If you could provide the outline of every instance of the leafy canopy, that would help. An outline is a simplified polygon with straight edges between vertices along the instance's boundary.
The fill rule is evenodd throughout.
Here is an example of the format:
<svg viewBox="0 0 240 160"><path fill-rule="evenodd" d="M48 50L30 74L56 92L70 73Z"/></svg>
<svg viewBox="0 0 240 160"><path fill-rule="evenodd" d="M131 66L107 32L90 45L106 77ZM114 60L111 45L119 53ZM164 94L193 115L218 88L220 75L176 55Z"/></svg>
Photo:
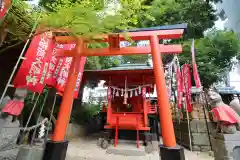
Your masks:
<svg viewBox="0 0 240 160"><path fill-rule="evenodd" d="M155 0L151 3L151 7L148 11L148 12L155 20L153 21L146 19L143 18L142 25L144 27L164 25L168 25L180 23L188 23L188 37L192 38L192 37L196 38L201 37L203 37L203 33L205 30L214 26L214 22L218 19L217 18L215 11L213 7L210 3L205 0L190 0L192 1L186 0Z"/></svg>
<svg viewBox="0 0 240 160"><path fill-rule="evenodd" d="M219 81L223 79L230 70L234 64L232 60L234 57L239 55L240 47L240 41L235 33L227 30L224 31L213 29L203 38L201 38L195 41L196 43L196 60L198 67L200 78L204 87L208 87L212 85L214 83ZM185 52L180 55L180 64L189 63L191 64L191 52L190 50L192 41L185 41L184 46L184 51Z"/></svg>
<svg viewBox="0 0 240 160"><path fill-rule="evenodd" d="M136 14L138 21L135 27L148 27L168 25L176 24L181 23L188 23L187 35L183 37L186 41L189 38L199 38L203 37L204 31L214 26L214 23L217 18L215 11L213 7L210 3L212 1L198 0L190 0L192 1L186 0L147 0L142 3L146 6L144 17L142 14ZM122 57L124 62L129 61L133 63L137 63L148 60L148 56L142 56L132 56ZM167 55L163 55L163 60L168 59L172 56ZM165 60L168 61L170 60Z"/></svg>
<svg viewBox="0 0 240 160"><path fill-rule="evenodd" d="M104 6L102 1L96 1L99 3L92 3L91 0L79 1L75 1L57 0L53 2L45 1L41 1L41 5L45 7L52 12L50 12L43 17L41 24L44 24L44 28L53 28L56 30L60 29L63 30L68 30L71 34L78 35L82 35L89 38L94 35L103 33L107 33L122 30L133 27L137 26L139 22L138 17L140 14L145 17L152 18L148 14L143 12L148 8L143 5L144 0L121 0L120 2L121 6L113 12L115 14L106 14L107 10ZM91 69L108 68L120 64L119 57L89 57L85 68ZM119 5L111 3L114 7ZM60 19L59 17L64 17ZM106 3L110 3L109 1Z"/></svg>

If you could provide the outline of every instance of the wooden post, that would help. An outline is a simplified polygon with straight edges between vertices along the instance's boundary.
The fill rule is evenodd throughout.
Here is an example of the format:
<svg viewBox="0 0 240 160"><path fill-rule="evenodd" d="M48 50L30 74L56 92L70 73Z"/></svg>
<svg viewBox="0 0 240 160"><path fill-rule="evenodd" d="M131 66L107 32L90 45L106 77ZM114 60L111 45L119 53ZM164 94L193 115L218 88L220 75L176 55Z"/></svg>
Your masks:
<svg viewBox="0 0 240 160"><path fill-rule="evenodd" d="M139 137L139 120L142 118L138 117L137 116L136 121L137 125L136 123L136 128L137 136L136 134L137 138L137 148L140 148Z"/></svg>
<svg viewBox="0 0 240 160"><path fill-rule="evenodd" d="M162 134L163 138L163 142L164 146L169 147L176 147L176 141L173 126L172 118L169 101L168 94L165 81L164 70L162 61L161 52L158 46L159 46L159 40L157 36L158 35L153 35L150 40L153 63L154 74L155 76L155 80L157 92L158 101L160 121Z"/></svg>
<svg viewBox="0 0 240 160"><path fill-rule="evenodd" d="M116 116L116 121L115 132L115 136L114 147L116 147L118 142L118 128L119 122L119 118L120 117Z"/></svg>

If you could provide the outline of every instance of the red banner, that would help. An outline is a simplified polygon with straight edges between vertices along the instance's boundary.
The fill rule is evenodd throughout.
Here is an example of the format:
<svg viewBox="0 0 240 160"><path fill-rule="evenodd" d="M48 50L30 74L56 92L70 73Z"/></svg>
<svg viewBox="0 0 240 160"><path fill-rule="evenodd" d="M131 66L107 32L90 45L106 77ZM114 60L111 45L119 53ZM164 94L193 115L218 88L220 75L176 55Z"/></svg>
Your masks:
<svg viewBox="0 0 240 160"><path fill-rule="evenodd" d="M47 75L45 81L45 83L51 86L52 86L56 87L59 83L61 84L63 82L61 78L59 78L60 74L63 74L65 77L66 72L62 71L63 67L64 65L65 67L66 58L62 57L56 57L57 53L62 52L65 50L70 50L70 48L68 44L55 44L55 46L51 52L50 54L51 58ZM68 67L67 72L68 74L68 71L69 67ZM59 80L58 84L57 81L57 80ZM61 90L63 90L62 88Z"/></svg>
<svg viewBox="0 0 240 160"><path fill-rule="evenodd" d="M41 93L45 85L45 84L56 87L61 96L64 91L68 77L68 73L72 62L72 57L60 58L62 57L56 57L57 52L62 52L65 50L70 50L74 48L75 44L54 45L53 41L49 38L48 32L42 35L38 35L34 37L26 54L25 59L22 64L14 80L14 87L22 87L26 88L31 91ZM74 96L76 99L78 96L78 91L79 91L83 73L84 71L84 66L86 61L86 57L80 57L79 73L77 79Z"/></svg>
<svg viewBox="0 0 240 160"><path fill-rule="evenodd" d="M53 46L52 36L50 32L47 32L40 35L35 36L32 41L28 50L25 56L26 59L23 60L22 65L21 65L13 82L14 86L14 87L19 88L21 87L26 88L31 91L41 93L43 89L45 84L44 83L46 75L47 75L49 62L50 58L49 54L52 50Z"/></svg>
<svg viewBox="0 0 240 160"><path fill-rule="evenodd" d="M0 21L3 17L4 19L4 17L8 10L11 4L11 0L2 0L2 3L0 5Z"/></svg>
<svg viewBox="0 0 240 160"><path fill-rule="evenodd" d="M63 62L62 67L60 71L59 75L57 79L57 83L56 87L60 95L62 95L67 82L68 76L69 71L72 60L72 58L70 57L68 57L63 60ZM74 98L76 98L78 97L78 93L80 88L82 77L84 71L84 67L86 62L86 57L81 57L80 62L79 69L79 73L77 79L76 86L74 90L75 91L74 94Z"/></svg>
<svg viewBox="0 0 240 160"><path fill-rule="evenodd" d="M81 83L84 70L84 68L86 61L87 58L85 57L81 57L80 61L79 72L76 84L74 95L75 98L79 97L78 96L79 91Z"/></svg>
<svg viewBox="0 0 240 160"><path fill-rule="evenodd" d="M191 89L192 87L191 78L190 65L188 64L184 64L182 67L182 72L183 82L185 95L186 101L187 110L188 112L192 112L191 96Z"/></svg>
<svg viewBox="0 0 240 160"><path fill-rule="evenodd" d="M194 79L196 86L196 88L200 88L201 87L201 83L198 72L196 61L195 56L196 58L195 43L193 38L191 49L192 54L192 58L193 72Z"/></svg>
<svg viewBox="0 0 240 160"><path fill-rule="evenodd" d="M177 88L177 105L179 109L182 108L182 104L183 92L183 82L182 77L181 70L179 65L177 65L175 66L176 70L176 74Z"/></svg>
<svg viewBox="0 0 240 160"><path fill-rule="evenodd" d="M58 76L57 78L57 82L56 87L59 92L62 93L64 92L64 90L68 77L69 70L71 65L72 59L72 57L68 57L63 59L63 63Z"/></svg>
<svg viewBox="0 0 240 160"><path fill-rule="evenodd" d="M49 66L45 81L45 85L46 84L50 86L55 86L56 84L56 79L58 75L58 72L56 72L57 70L57 66L60 69L62 63L59 59L59 58L56 57L57 50L56 47L54 47L51 54L49 55L51 55L51 59L49 63Z"/></svg>

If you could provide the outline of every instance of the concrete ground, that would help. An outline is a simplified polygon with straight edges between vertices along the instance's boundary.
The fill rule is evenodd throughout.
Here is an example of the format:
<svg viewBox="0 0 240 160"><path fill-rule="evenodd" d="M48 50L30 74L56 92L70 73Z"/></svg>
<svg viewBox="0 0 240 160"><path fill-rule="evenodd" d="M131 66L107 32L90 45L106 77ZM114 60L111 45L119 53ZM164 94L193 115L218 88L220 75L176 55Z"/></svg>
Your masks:
<svg viewBox="0 0 240 160"><path fill-rule="evenodd" d="M74 139L70 141L67 153L67 157L66 160L115 160L160 160L158 151L150 154L146 154L146 156L125 156L119 155L107 154L105 150L97 146L97 138L89 137L85 138L80 138ZM214 158L209 156L208 153L201 153L191 152L187 150L185 150L185 152L186 160L214 160Z"/></svg>

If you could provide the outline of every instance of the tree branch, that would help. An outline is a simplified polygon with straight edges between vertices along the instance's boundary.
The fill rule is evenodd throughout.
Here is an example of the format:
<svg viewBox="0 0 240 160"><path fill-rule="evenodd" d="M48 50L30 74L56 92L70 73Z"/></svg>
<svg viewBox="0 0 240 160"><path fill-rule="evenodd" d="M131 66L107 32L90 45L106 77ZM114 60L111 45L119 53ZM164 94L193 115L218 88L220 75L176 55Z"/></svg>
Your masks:
<svg viewBox="0 0 240 160"><path fill-rule="evenodd" d="M12 45L2 49L0 52L0 54L1 54L9 49L14 47L22 43L22 41L19 42Z"/></svg>

